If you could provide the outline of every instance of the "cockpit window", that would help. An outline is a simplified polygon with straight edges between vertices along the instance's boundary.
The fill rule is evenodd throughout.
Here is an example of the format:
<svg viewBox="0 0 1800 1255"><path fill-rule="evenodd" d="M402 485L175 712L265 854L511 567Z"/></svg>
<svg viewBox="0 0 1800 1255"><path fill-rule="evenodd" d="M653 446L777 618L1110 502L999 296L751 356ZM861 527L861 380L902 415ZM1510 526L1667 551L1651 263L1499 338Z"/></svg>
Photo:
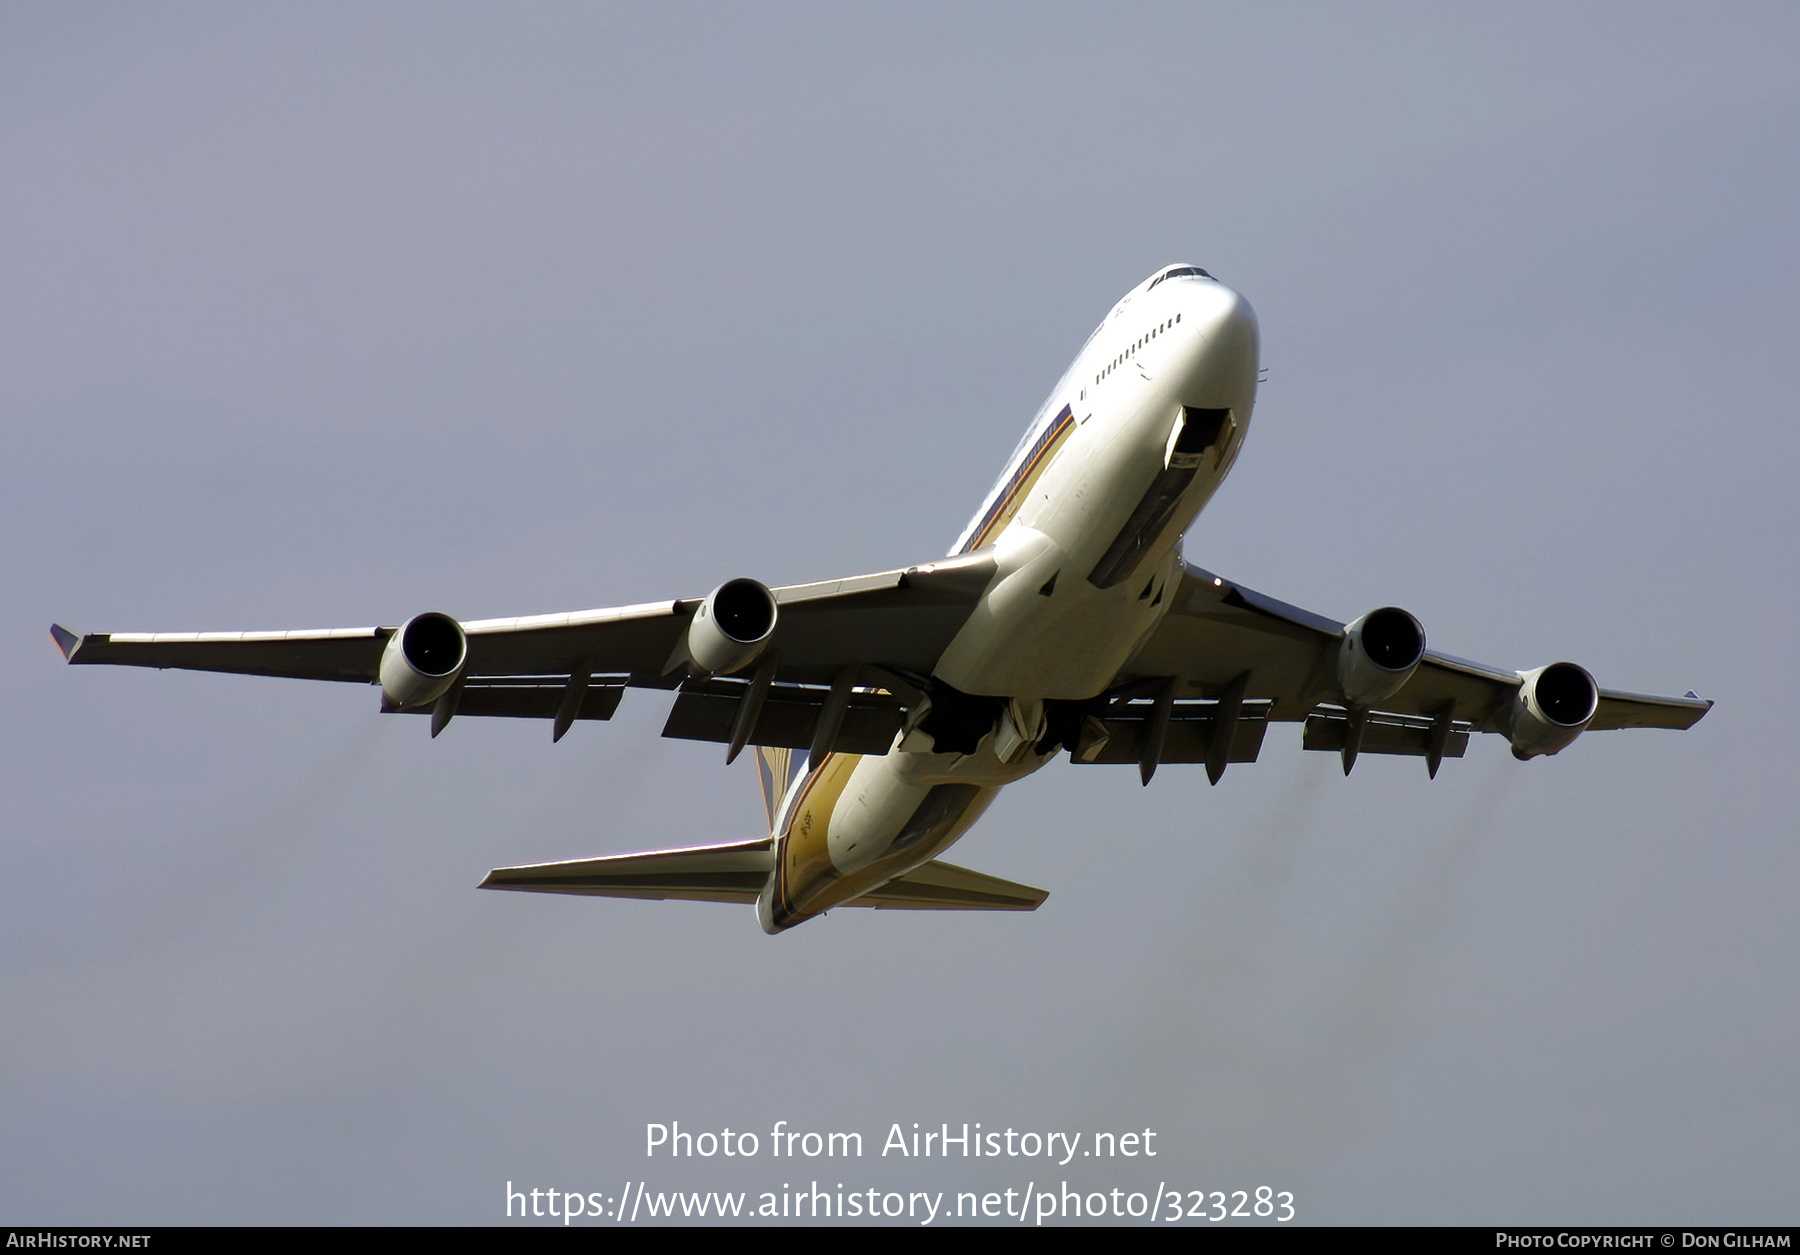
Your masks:
<svg viewBox="0 0 1800 1255"><path fill-rule="evenodd" d="M1176 267L1157 277L1149 287L1152 288L1164 281L1172 278L1192 276L1196 277L1213 278L1206 270L1196 267Z"/></svg>

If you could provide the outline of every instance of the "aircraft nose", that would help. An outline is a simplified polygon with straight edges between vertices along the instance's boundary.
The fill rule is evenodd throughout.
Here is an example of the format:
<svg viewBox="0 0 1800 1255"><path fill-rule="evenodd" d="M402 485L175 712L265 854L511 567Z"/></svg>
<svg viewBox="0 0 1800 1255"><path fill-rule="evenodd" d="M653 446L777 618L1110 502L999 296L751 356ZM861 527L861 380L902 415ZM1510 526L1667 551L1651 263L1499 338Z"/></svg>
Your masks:
<svg viewBox="0 0 1800 1255"><path fill-rule="evenodd" d="M1195 311L1197 327L1209 348L1239 350L1255 348L1259 326L1255 313L1247 300L1231 288L1215 283L1207 288Z"/></svg>
<svg viewBox="0 0 1800 1255"><path fill-rule="evenodd" d="M1191 321L1197 342L1183 396L1187 404L1218 408L1245 407L1254 395L1259 353L1259 330L1255 312L1247 300L1226 285L1216 284L1197 285L1192 304L1184 313L1183 323Z"/></svg>

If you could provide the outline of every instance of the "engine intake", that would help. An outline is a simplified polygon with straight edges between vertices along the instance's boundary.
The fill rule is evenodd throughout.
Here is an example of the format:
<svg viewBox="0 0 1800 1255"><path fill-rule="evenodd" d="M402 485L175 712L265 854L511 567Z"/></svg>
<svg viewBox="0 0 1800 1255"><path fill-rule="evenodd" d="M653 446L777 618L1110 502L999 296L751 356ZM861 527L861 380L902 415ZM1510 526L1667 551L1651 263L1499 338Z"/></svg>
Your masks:
<svg viewBox="0 0 1800 1255"><path fill-rule="evenodd" d="M396 707L418 707L432 703L452 686L466 659L467 645L465 632L454 618L438 612L428 612L411 618L389 638L379 665L379 679L386 698Z"/></svg>
<svg viewBox="0 0 1800 1255"><path fill-rule="evenodd" d="M1401 608L1387 607L1366 614L1346 627L1337 662L1338 679L1348 706L1366 706L1392 695L1405 685L1417 667L1425 649L1425 633L1416 618Z"/></svg>
<svg viewBox="0 0 1800 1255"><path fill-rule="evenodd" d="M1514 756L1523 761L1539 755L1553 755L1572 742L1589 725L1598 708L1598 690L1595 681L1585 669L1573 663L1561 662L1520 674L1523 681L1511 704L1508 730Z"/></svg>
<svg viewBox="0 0 1800 1255"><path fill-rule="evenodd" d="M765 585L751 578L733 579L715 589L696 610L686 634L687 653L697 669L709 675L728 674L741 670L759 657L772 638L778 618L775 597Z"/></svg>

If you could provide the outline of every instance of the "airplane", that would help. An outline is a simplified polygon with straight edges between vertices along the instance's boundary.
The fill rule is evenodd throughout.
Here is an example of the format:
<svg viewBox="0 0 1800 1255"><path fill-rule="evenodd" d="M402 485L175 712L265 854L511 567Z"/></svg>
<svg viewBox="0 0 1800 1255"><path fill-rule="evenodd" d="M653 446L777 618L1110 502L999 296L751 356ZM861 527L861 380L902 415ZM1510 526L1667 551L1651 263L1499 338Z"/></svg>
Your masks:
<svg viewBox="0 0 1800 1255"><path fill-rule="evenodd" d="M1479 731L1504 736L1519 760L1559 753L1587 729L1691 728L1712 701L1602 690L1587 670L1566 660L1518 672L1429 650L1420 621L1400 607L1380 607L1347 624L1295 607L1186 562L1181 538L1232 468L1248 429L1258 389L1259 327L1249 302L1200 266L1164 265L1121 298L1081 347L948 556L899 570L773 589L751 578L729 579L704 597L466 623L432 610L393 627L265 632L51 634L68 663L194 669L380 685L383 711L429 715L433 738L457 715L548 718L556 742L579 720L609 720L629 687L675 692L663 736L725 744L727 764L754 746L769 835L751 840L491 870L481 887L610 897L754 903L763 930L774 935L840 906L904 909L1035 910L1048 893L940 861L1005 788L1066 752L1073 764L1136 766L1145 786L1161 764L1202 764L1215 785L1230 764L1256 761L1270 723L1300 724L1303 749L1338 753L1347 775L1362 753L1421 756L1431 777Z"/></svg>

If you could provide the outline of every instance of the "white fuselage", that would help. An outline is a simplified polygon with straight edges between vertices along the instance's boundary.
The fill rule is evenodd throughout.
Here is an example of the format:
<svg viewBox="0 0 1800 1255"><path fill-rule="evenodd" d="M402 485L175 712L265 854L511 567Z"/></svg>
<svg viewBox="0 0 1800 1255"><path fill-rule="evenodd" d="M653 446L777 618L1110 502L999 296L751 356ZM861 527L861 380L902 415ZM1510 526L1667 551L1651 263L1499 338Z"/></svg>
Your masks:
<svg viewBox="0 0 1800 1255"><path fill-rule="evenodd" d="M781 931L890 880L940 853L969 829L1001 787L1040 768L1059 747L1039 748L1046 702L1090 700L1107 691L1169 607L1163 591L1179 572L1181 535L1229 470L1251 416L1257 383L1258 328L1250 305L1224 284L1186 268L1165 268L1126 295L1096 330L1049 398L953 552L992 547L998 569L972 614L939 660L931 678L943 696L1003 699L992 727L969 752L939 752L914 711L895 746L884 756L833 754L805 768L790 789L775 822L776 872L758 903L764 929Z"/></svg>

